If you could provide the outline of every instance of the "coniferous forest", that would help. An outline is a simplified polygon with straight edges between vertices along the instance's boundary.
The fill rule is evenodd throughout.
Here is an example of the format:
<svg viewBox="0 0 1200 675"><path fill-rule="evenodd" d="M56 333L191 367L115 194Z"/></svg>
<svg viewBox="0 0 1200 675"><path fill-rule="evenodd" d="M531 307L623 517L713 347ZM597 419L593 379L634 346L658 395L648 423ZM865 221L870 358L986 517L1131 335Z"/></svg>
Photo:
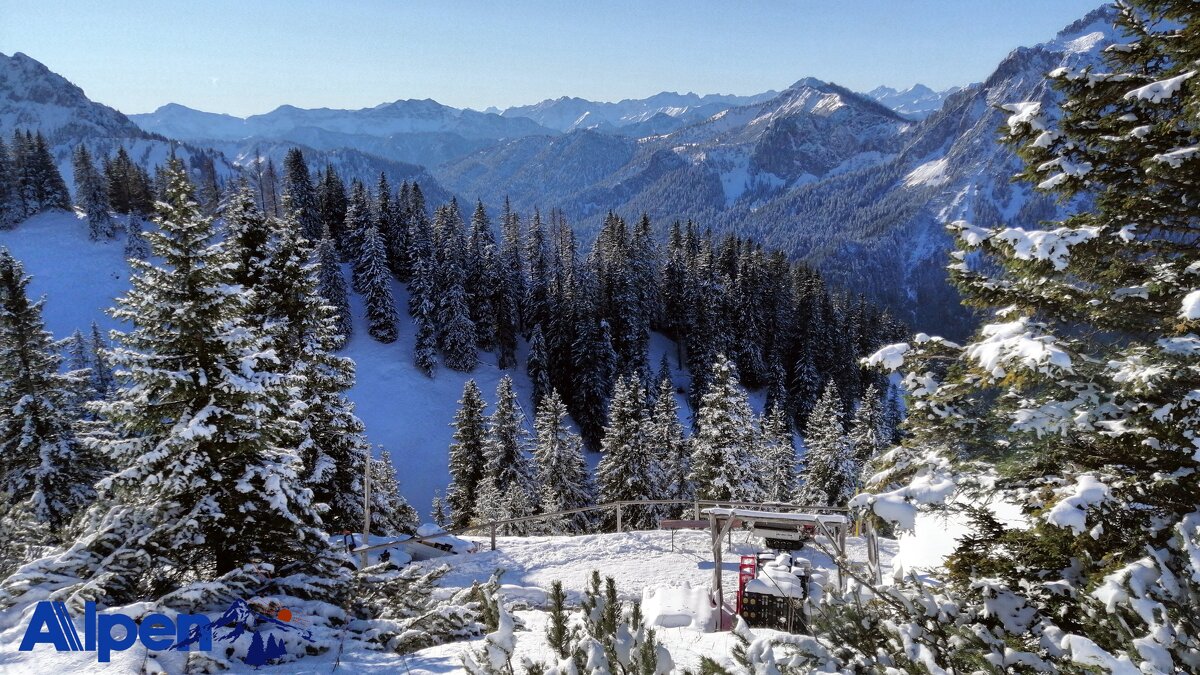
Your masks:
<svg viewBox="0 0 1200 675"><path fill-rule="evenodd" d="M290 143L234 160L144 132L121 142L46 132L28 116L0 132L0 661L33 671L111 667L67 636L75 617L129 622L111 666L144 673L245 672L251 669L505 673L1200 673L1200 247L1199 17L1190 1L1131 0L1090 14L1047 45L1020 53L1047 90L1039 100L998 100L997 145L1018 172L1011 208L947 210L945 275L975 326L955 341L897 319L938 314L884 308L839 273L771 245L793 235L758 231L779 202L754 216L755 229L603 207L580 219L555 204L450 193L430 174ZM391 410L413 434L378 445L356 385L365 369L375 369L430 398L428 407ZM57 296L40 294L39 276L122 288L102 317L55 336ZM905 182L905 205L952 179L951 155L905 172L848 166L833 181ZM924 134L974 103L972 88L945 95L927 118L903 117L837 86L830 111L853 104ZM217 649L181 650L145 636L186 614L204 614L229 632ZM791 142L808 127L772 118L773 159L816 146ZM414 460L413 443L429 443L431 425L446 432L437 472ZM109 280L83 274L80 250L121 258ZM404 485L437 480L433 503L409 503ZM644 143L676 131L652 116L637 123ZM846 221L857 234L880 212L847 207ZM683 128L696 135L738 116L719 112ZM53 601L57 627L30 630L44 601ZM819 132L842 133L833 115L805 122ZM816 177L796 183L793 197L821 189ZM789 102L815 85L806 79L781 95ZM481 175L494 148L471 149ZM15 101L22 90L0 77L0 92ZM489 113L490 124L536 125ZM1036 226L1004 221L1036 211Z"/></svg>

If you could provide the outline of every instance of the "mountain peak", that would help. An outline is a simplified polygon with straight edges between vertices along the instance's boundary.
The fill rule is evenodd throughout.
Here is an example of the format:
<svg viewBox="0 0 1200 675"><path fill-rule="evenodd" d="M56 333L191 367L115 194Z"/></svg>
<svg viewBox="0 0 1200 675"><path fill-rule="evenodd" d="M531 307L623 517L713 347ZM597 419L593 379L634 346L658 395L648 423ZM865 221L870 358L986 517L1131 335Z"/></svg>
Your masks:
<svg viewBox="0 0 1200 675"><path fill-rule="evenodd" d="M788 89L792 89L809 88L823 90L829 86L829 83L814 77L804 77L791 85Z"/></svg>

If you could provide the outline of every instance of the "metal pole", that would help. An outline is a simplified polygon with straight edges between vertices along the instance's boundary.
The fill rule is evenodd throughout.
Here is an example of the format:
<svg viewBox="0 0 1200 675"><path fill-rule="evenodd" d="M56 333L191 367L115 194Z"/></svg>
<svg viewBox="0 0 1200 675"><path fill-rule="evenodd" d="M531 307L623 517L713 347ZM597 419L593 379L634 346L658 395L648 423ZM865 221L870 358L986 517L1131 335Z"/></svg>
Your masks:
<svg viewBox="0 0 1200 675"><path fill-rule="evenodd" d="M700 520L700 506L699 501L693 501L693 508L694 520Z"/></svg>
<svg viewBox="0 0 1200 675"><path fill-rule="evenodd" d="M364 474L364 512L363 535L361 559L361 568L366 568L368 565L368 552L365 548L369 546L369 535L371 519L371 474L372 456L369 444L365 449Z"/></svg>
<svg viewBox="0 0 1200 675"><path fill-rule="evenodd" d="M619 501L616 506L616 523L617 533L621 533L623 531L622 514L622 505Z"/></svg>
<svg viewBox="0 0 1200 675"><path fill-rule="evenodd" d="M715 631L720 631L722 627L723 602L722 575L722 554L720 542L721 534L716 515L709 512L709 527L712 540L712 548L714 560L713 587L714 601L717 609Z"/></svg>

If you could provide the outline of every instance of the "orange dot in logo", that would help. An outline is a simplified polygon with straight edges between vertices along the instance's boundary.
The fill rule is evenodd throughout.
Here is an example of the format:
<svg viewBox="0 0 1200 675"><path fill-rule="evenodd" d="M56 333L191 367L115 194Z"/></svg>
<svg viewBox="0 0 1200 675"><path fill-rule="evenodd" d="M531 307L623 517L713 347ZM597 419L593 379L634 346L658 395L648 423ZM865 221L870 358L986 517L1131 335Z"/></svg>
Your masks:
<svg viewBox="0 0 1200 675"><path fill-rule="evenodd" d="M289 622L292 618L292 612L286 608L281 608L277 614L278 619L283 622Z"/></svg>

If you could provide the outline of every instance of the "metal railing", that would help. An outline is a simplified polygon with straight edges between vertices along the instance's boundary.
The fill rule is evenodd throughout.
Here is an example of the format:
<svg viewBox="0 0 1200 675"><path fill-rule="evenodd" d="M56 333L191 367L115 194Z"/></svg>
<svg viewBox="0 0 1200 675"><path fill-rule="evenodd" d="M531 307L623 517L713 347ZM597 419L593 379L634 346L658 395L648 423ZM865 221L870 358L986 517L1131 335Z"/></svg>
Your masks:
<svg viewBox="0 0 1200 675"><path fill-rule="evenodd" d="M462 534L487 529L489 533L491 550L496 550L497 529L502 526L533 522L549 518L612 509L616 510L616 532L623 532L623 511L626 506L682 505L692 505L695 520L700 520L702 508L716 507L737 508L750 507L755 508L766 507L782 512L786 509L792 512L842 514L849 514L848 508L796 504L776 502L759 502L708 500L622 500L579 508L508 519L488 521L403 540L371 545L364 545L353 549L353 553L365 554L370 551L394 547L399 545L432 541L445 536Z"/></svg>

